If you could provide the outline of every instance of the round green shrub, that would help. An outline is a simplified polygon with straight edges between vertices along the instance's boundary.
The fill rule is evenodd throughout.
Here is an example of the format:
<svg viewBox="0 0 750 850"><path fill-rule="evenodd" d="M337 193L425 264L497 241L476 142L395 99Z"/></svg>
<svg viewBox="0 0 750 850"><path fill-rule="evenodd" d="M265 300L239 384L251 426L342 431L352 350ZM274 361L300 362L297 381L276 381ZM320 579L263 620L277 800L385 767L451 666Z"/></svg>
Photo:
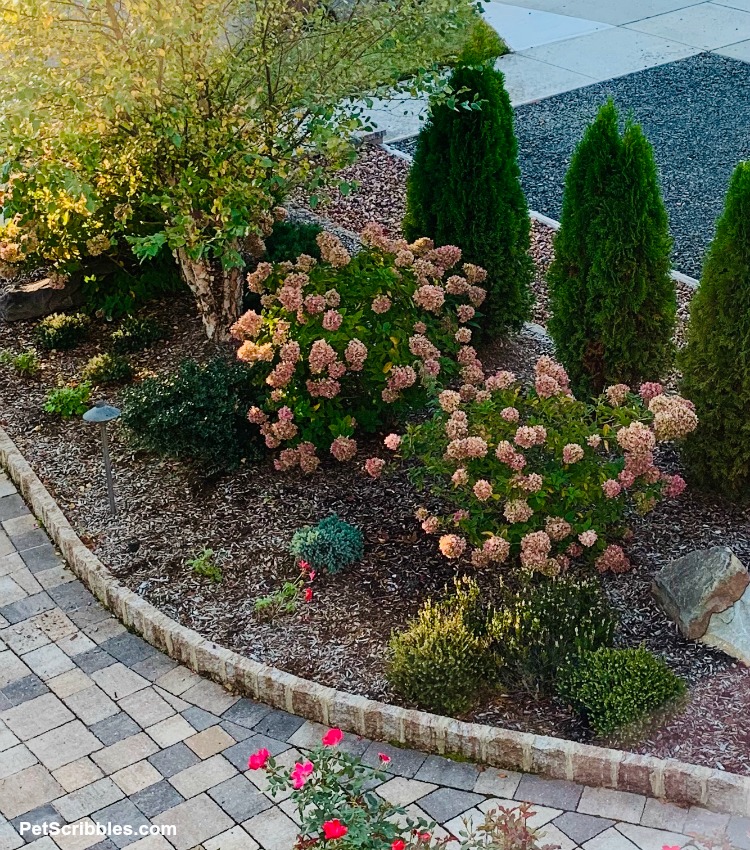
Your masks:
<svg viewBox="0 0 750 850"><path fill-rule="evenodd" d="M314 569L324 569L333 574L362 559L364 552L363 536L359 529L333 515L322 520L316 526L306 526L296 531L291 541L290 550L295 557L307 562Z"/></svg>
<svg viewBox="0 0 750 850"><path fill-rule="evenodd" d="M89 325L89 319L84 313L70 314L56 313L48 316L41 320L34 329L33 335L38 346L45 350L68 350L76 347L85 339Z"/></svg>
<svg viewBox="0 0 750 850"><path fill-rule="evenodd" d="M569 662L583 653L611 646L617 623L615 616L603 595L598 581L573 578L559 578L530 588L525 592L514 595L506 606L495 611L490 626L494 650L504 670L504 682L510 686L547 689L552 686L560 670Z"/></svg>
<svg viewBox="0 0 750 850"><path fill-rule="evenodd" d="M599 394L606 385L623 383L635 386L643 381L656 381L668 371L673 353L672 339L676 313L676 290L670 275L671 238L652 148L639 125L628 122L620 134L617 109L611 100L602 107L575 150L566 178L560 229L555 239L555 258L548 272L551 318L548 325L558 356L570 375L573 392L582 396Z"/></svg>
<svg viewBox="0 0 750 850"><path fill-rule="evenodd" d="M124 319L117 330L112 333L110 338L112 350L117 354L135 353L150 347L155 343L165 338L165 331L158 321L150 317L142 318L131 316Z"/></svg>
<svg viewBox="0 0 750 850"><path fill-rule="evenodd" d="M681 696L685 690L684 682L672 672L662 660L657 658L644 647L634 649L617 649L605 648L583 654L562 671L558 679L558 690L561 696L583 714L598 735L608 735L616 730L646 718L648 714Z"/></svg>
<svg viewBox="0 0 750 850"><path fill-rule="evenodd" d="M717 224L716 234L707 256L700 285L692 299L686 346L679 358L683 376L680 390L695 403L699 423L697 429L686 441L683 454L692 478L702 487L720 492L742 502L750 501L750 373L747 366L750 355L750 162L742 162L737 167L730 182L723 213Z"/></svg>
<svg viewBox="0 0 750 850"><path fill-rule="evenodd" d="M425 709L449 715L461 714L472 706L480 690L492 675L492 660L489 651L489 636L476 627L482 617L478 614L479 600L479 589L475 582L466 579L463 584L457 583L457 594L439 603L428 599L415 617L403 632L393 634L390 641L390 655L387 677L392 688L403 697Z"/></svg>
<svg viewBox="0 0 750 850"><path fill-rule="evenodd" d="M255 430L248 423L245 413L256 397L256 391L248 369L238 364L231 364L218 357L204 367L191 360L183 361L174 373L146 379L123 393L122 422L131 441L135 446L159 455L194 462L208 472L234 468L244 458L257 458L260 454Z"/></svg>
<svg viewBox="0 0 750 850"><path fill-rule="evenodd" d="M133 369L128 360L120 355L107 353L93 356L83 368L82 377L87 381L96 385L113 384L130 381L133 375Z"/></svg>
<svg viewBox="0 0 750 850"><path fill-rule="evenodd" d="M322 231L322 227L312 223L297 221L280 221L275 223L271 235L265 239L267 261L274 263L289 261L295 261L300 255L304 254L319 260L321 255L316 239Z"/></svg>
<svg viewBox="0 0 750 850"><path fill-rule="evenodd" d="M488 297L482 309L482 327L493 333L519 328L531 313L533 265L529 255L530 227L527 204L521 187L512 109L502 74L489 66L477 67L457 66L448 85L456 93L453 98L434 107L429 121L420 133L413 163L407 182L407 206L402 228L407 240L428 235L439 245L453 244L462 248L464 260L486 268ZM461 105L458 101L470 103L470 107Z"/></svg>

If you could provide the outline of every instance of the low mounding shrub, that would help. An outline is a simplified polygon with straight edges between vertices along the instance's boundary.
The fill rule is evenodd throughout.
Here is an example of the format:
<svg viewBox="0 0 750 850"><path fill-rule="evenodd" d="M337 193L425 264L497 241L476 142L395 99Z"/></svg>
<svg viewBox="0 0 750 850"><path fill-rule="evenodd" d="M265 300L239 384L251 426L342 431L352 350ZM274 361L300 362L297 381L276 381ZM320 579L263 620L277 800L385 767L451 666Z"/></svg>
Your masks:
<svg viewBox="0 0 750 850"><path fill-rule="evenodd" d="M264 240L266 248L266 259L273 264L288 261L296 261L297 257L304 254L320 260L320 249L316 240L322 229L318 224L296 221L283 220L275 222L271 235Z"/></svg>
<svg viewBox="0 0 750 850"><path fill-rule="evenodd" d="M39 347L45 350L66 350L74 348L80 344L85 338L88 330L89 320L85 314L66 314L58 313L47 316L38 323L34 329L34 337Z"/></svg>
<svg viewBox="0 0 750 850"><path fill-rule="evenodd" d="M736 168L729 185L724 211L717 224L716 235L707 255L700 286L691 300L687 344L681 353L680 364L683 374L680 390L695 403L700 425L685 443L683 455L693 480L700 486L716 491L742 502L750 501L750 373L747 365L750 354L750 162L741 162Z"/></svg>
<svg viewBox="0 0 750 850"><path fill-rule="evenodd" d="M87 383L81 383L75 386L62 387L52 390L46 396L43 408L46 412L66 419L81 415L89 409L91 396L91 386Z"/></svg>
<svg viewBox="0 0 750 850"><path fill-rule="evenodd" d="M10 366L20 375L27 377L32 377L40 371L41 367L39 357L34 349L29 349L14 355L11 351L4 350L0 352L0 364Z"/></svg>
<svg viewBox="0 0 750 850"><path fill-rule="evenodd" d="M513 597L507 606L496 610L489 627L496 653L503 668L503 680L507 686L545 689L552 686L560 670L573 659L583 653L610 646L612 642L616 626L616 619L604 598L598 581L569 578L559 578L543 583Z"/></svg>
<svg viewBox="0 0 750 850"><path fill-rule="evenodd" d="M155 343L165 337L165 332L162 326L153 318L141 318L129 316L124 319L117 330L111 334L111 346L113 351L118 354L134 353L150 347Z"/></svg>
<svg viewBox="0 0 750 850"><path fill-rule="evenodd" d="M249 414L250 421L259 426L268 447L281 450L275 465L282 471L299 466L306 472L314 471L319 461L315 450L329 451L339 462L351 459L356 453L355 430L373 431L389 420L425 402L437 376L449 378L459 370L455 358L461 343L471 339L470 323L486 292L478 285L484 278L484 271L467 263L459 270L460 250L452 246L434 249L428 239L408 245L404 240L389 240L378 225L370 225L361 234L368 247L352 258L339 241L327 232L318 236L323 262L302 255L296 263L262 264L247 278L251 291L261 295L262 312L247 311L233 327L231 332L241 343L237 358L249 365L263 396Z"/></svg>
<svg viewBox="0 0 750 850"><path fill-rule="evenodd" d="M486 685L494 671L490 652L490 636L480 628L483 618L479 610L479 588L475 583L467 579L456 584L456 594L438 603L428 599L404 631L393 635L390 642L390 658L387 677L394 690L416 704L431 711L452 715L466 711L473 703L479 690Z"/></svg>
<svg viewBox="0 0 750 850"><path fill-rule="evenodd" d="M561 696L586 716L592 728L600 735L607 735L620 728L644 719L648 714L681 696L685 689L684 682L671 671L665 663L642 647L637 649L617 649L605 648L584 654L562 671L558 681L558 688Z"/></svg>
<svg viewBox="0 0 750 850"><path fill-rule="evenodd" d="M184 361L174 373L146 379L123 394L122 422L136 446L159 455L195 462L209 472L235 467L244 457L257 458L258 448L254 431L247 422L245 412L254 399L256 392L249 371L245 367L217 358L204 367L191 360Z"/></svg>
<svg viewBox="0 0 750 850"><path fill-rule="evenodd" d="M101 385L126 382L132 379L133 369L127 359L117 354L104 353L93 357L87 362L82 371L82 377L87 381L95 385Z"/></svg>
<svg viewBox="0 0 750 850"><path fill-rule="evenodd" d="M441 518L422 508L416 513L427 533L440 534L439 549L447 558L458 559L473 546L472 560L477 567L518 557L523 568L554 575L567 570L571 558L587 557L602 572L628 570L628 561L619 545L613 542L623 534L626 513L631 506L644 514L661 499L679 495L686 483L678 476L667 475L656 467L653 451L657 442L676 440L691 432L698 423L691 404L678 396L665 396L659 384L644 384L637 395L624 385L612 386L592 404L577 401L569 392L566 372L547 356L537 362L534 387L523 387L509 371L484 378L481 368L470 367L469 382L458 391L444 390L439 397L440 407L432 419L409 427L403 439L393 434L386 438L387 447L400 450L403 457L420 462L411 469L418 486L428 484L453 510ZM473 350L466 347L458 356L459 362L477 362Z"/></svg>
<svg viewBox="0 0 750 850"><path fill-rule="evenodd" d="M364 552L363 536L359 529L333 515L322 520L316 526L306 526L296 531L292 539L290 549L294 556L306 562L313 570L324 569L333 574L362 559Z"/></svg>

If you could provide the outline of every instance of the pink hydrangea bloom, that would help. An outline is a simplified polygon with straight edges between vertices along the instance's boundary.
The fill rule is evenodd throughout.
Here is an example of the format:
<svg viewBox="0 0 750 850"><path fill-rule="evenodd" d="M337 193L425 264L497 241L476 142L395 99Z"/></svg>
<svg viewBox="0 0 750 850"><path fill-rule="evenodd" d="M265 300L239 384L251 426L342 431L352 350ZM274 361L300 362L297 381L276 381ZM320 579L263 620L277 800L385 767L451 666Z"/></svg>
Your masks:
<svg viewBox="0 0 750 850"><path fill-rule="evenodd" d="M551 541L548 535L543 530L526 534L521 540L521 554L520 559L523 566L532 569L541 569L545 567L548 560L551 547Z"/></svg>
<svg viewBox="0 0 750 850"><path fill-rule="evenodd" d="M319 294L312 294L305 297L304 302L304 309L308 314L315 315L323 312L326 307L326 302L324 296Z"/></svg>
<svg viewBox="0 0 750 850"><path fill-rule="evenodd" d="M627 399L627 397L630 392L630 387L626 384L618 384L608 387L605 391L606 396L611 406L618 407L622 406Z"/></svg>
<svg viewBox="0 0 750 850"><path fill-rule="evenodd" d="M618 497L622 491L622 486L620 482L614 479L608 479L602 483L602 490L606 498L610 499Z"/></svg>
<svg viewBox="0 0 750 850"><path fill-rule="evenodd" d="M664 489L664 494L666 498L676 498L682 494L686 488L686 481L679 475L674 475L670 476L666 476L665 481L666 485Z"/></svg>
<svg viewBox="0 0 750 850"><path fill-rule="evenodd" d="M513 407L507 407L501 410L500 415L505 421L512 423L516 423L519 421L520 415L519 411Z"/></svg>
<svg viewBox="0 0 750 850"><path fill-rule="evenodd" d="M453 474L451 478L452 481L455 486L462 486L467 484L469 480L469 476L467 470L463 467L459 467Z"/></svg>
<svg viewBox="0 0 750 850"><path fill-rule="evenodd" d="M409 350L414 356L423 360L432 359L439 357L441 353L439 349L425 336L421 334L415 334L409 338Z"/></svg>
<svg viewBox="0 0 750 850"><path fill-rule="evenodd" d="M545 520L545 530L552 541L560 541L569 536L572 530L571 526L566 520L561 517L548 516Z"/></svg>
<svg viewBox="0 0 750 850"><path fill-rule="evenodd" d="M384 442L385 446L390 450L395 451L400 447L401 437L394 433L392 433L385 437Z"/></svg>
<svg viewBox="0 0 750 850"><path fill-rule="evenodd" d="M256 339L263 325L264 318L253 310L249 310L242 315L230 328L230 334L237 340Z"/></svg>
<svg viewBox="0 0 750 850"><path fill-rule="evenodd" d="M466 542L460 535L442 535L439 541L439 548L441 552L446 558L453 559L460 558L466 549Z"/></svg>
<svg viewBox="0 0 750 850"><path fill-rule="evenodd" d="M336 308L340 305L341 299L340 293L334 287L324 293L325 302L328 307L332 308Z"/></svg>
<svg viewBox="0 0 750 850"><path fill-rule="evenodd" d="M663 386L657 382L644 382L639 389L639 394L644 403L648 404L655 397L663 393Z"/></svg>
<svg viewBox="0 0 750 850"><path fill-rule="evenodd" d="M597 448L602 444L602 439L599 434L595 434L589 436L586 441L589 446L593 448Z"/></svg>
<svg viewBox="0 0 750 850"><path fill-rule="evenodd" d="M368 354L367 346L358 339L354 338L347 345L344 356L349 367L352 371L361 371L367 358Z"/></svg>
<svg viewBox="0 0 750 850"><path fill-rule="evenodd" d="M503 390L509 387L515 382L516 378L514 373L507 371L500 371L488 377L486 381L486 386L488 390L493 391Z"/></svg>
<svg viewBox="0 0 750 850"><path fill-rule="evenodd" d="M578 535L578 540L583 546L588 548L594 545L597 541L598 537L597 533L593 530L588 530L583 532Z"/></svg>
<svg viewBox="0 0 750 850"><path fill-rule="evenodd" d="M325 312L322 322L322 325L325 330L332 331L338 330L342 324L343 318L340 312L334 309L330 309Z"/></svg>
<svg viewBox="0 0 750 850"><path fill-rule="evenodd" d="M470 329L465 327L461 327L455 334L455 340L460 344L467 344L471 341L472 333Z"/></svg>
<svg viewBox="0 0 750 850"><path fill-rule="evenodd" d="M566 464L573 464L583 459L585 453L583 448L579 444L569 443L564 446L562 454L563 462Z"/></svg>
<svg viewBox="0 0 750 850"><path fill-rule="evenodd" d="M508 557L510 552L510 545L508 541L499 536L493 535L483 542L482 551L489 562L503 563Z"/></svg>
<svg viewBox="0 0 750 850"><path fill-rule="evenodd" d="M438 397L438 401L442 409L448 413L452 413L460 407L461 399L460 394L452 390L443 390Z"/></svg>
<svg viewBox="0 0 750 850"><path fill-rule="evenodd" d="M486 501L493 495L493 488L491 483L484 479L480 479L473 485L473 492L477 499L481 501Z"/></svg>
<svg viewBox="0 0 750 850"><path fill-rule="evenodd" d="M656 442L655 434L642 422L635 420L626 427L620 428L617 433L617 440L619 445L625 450L637 453L648 452L652 451Z"/></svg>
<svg viewBox="0 0 750 850"><path fill-rule="evenodd" d="M599 572L603 573L609 571L616 573L621 573L626 572L632 567L621 546L614 544L610 544L605 549L600 556L596 559L595 564Z"/></svg>
<svg viewBox="0 0 750 850"><path fill-rule="evenodd" d="M417 289L412 298L416 304L429 312L439 313L445 301L445 295L443 291L440 287L430 284L424 284Z"/></svg>
<svg viewBox="0 0 750 850"><path fill-rule="evenodd" d="M351 258L349 253L338 238L331 233L323 232L317 235L316 240L321 252L321 256L322 260L337 268L345 266L350 262Z"/></svg>
<svg viewBox="0 0 750 850"><path fill-rule="evenodd" d="M518 499L506 501L503 513L508 522L513 523L518 523L525 522L530 519L534 512L525 500Z"/></svg>
<svg viewBox="0 0 750 850"><path fill-rule="evenodd" d="M460 323L465 323L471 321L475 315L475 309L470 305L463 304L456 307L457 318Z"/></svg>
<svg viewBox="0 0 750 850"><path fill-rule="evenodd" d="M470 285L468 281L465 278L458 275L452 275L446 280L445 289L448 294L455 295L462 295L468 292Z"/></svg>
<svg viewBox="0 0 750 850"><path fill-rule="evenodd" d="M375 479L380 478L380 477L385 466L385 460L375 457L371 457L366 460L364 466L368 475Z"/></svg>
<svg viewBox="0 0 750 850"><path fill-rule="evenodd" d="M487 271L481 267L470 263L463 263L463 269L464 273L471 284L476 284L484 282L487 277Z"/></svg>
<svg viewBox="0 0 750 850"><path fill-rule="evenodd" d="M372 300L371 307L372 311L378 314L384 314L391 308L392 304L391 299L385 295L379 295Z"/></svg>
<svg viewBox="0 0 750 850"><path fill-rule="evenodd" d="M353 459L357 452L357 444L354 439L344 436L339 436L335 438L330 447L330 452L337 461L344 462Z"/></svg>
<svg viewBox="0 0 750 850"><path fill-rule="evenodd" d="M438 518L433 516L428 516L422 521L421 526L423 531L428 534L433 534L437 533L440 529L440 522Z"/></svg>

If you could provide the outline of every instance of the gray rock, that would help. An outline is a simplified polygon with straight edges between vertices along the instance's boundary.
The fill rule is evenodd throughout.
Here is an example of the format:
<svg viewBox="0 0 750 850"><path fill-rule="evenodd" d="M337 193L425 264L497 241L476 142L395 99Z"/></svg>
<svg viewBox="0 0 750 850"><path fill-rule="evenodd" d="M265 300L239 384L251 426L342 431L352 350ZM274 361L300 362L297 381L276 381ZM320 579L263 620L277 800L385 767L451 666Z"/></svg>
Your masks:
<svg viewBox="0 0 750 850"><path fill-rule="evenodd" d="M703 643L718 649L750 666L750 586L738 601L725 611L713 614L710 619L708 629L701 639Z"/></svg>
<svg viewBox="0 0 750 850"><path fill-rule="evenodd" d="M29 282L10 287L0 294L0 319L10 322L39 318L55 312L81 306L84 300L82 292L82 279L70 280L63 289L54 285L51 279L45 278L37 281Z"/></svg>
<svg viewBox="0 0 750 850"><path fill-rule="evenodd" d="M652 591L658 603L669 617L676 622L684 636L690 639L700 639L707 631L712 615L725 611L741 598L750 583L750 576L746 568L728 547L714 547L704 550L696 550L666 565L655 577L652 587Z"/></svg>

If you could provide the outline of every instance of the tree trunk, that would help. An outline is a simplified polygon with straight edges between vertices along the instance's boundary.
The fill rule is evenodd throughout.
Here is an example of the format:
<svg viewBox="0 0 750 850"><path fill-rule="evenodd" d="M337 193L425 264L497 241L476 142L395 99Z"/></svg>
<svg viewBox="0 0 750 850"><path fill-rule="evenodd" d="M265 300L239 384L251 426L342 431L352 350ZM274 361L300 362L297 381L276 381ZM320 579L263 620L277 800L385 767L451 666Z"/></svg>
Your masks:
<svg viewBox="0 0 750 850"><path fill-rule="evenodd" d="M242 270L238 268L225 269L204 259L192 260L183 249L178 249L176 253L183 277L195 297L199 312L209 339L219 341L228 339L230 327L240 315L242 302Z"/></svg>

